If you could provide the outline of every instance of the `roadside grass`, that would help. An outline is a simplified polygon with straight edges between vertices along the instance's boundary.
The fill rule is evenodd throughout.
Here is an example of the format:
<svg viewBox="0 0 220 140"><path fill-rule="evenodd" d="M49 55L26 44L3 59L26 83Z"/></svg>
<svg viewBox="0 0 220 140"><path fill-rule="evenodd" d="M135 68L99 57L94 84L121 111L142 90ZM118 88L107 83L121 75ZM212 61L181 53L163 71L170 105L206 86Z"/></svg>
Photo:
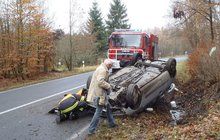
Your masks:
<svg viewBox="0 0 220 140"><path fill-rule="evenodd" d="M174 55L176 56L171 55L167 55L165 56L160 57L157 59L165 59L163 58L167 59L171 58L184 57L188 57L188 55Z"/></svg>
<svg viewBox="0 0 220 140"><path fill-rule="evenodd" d="M4 91L7 90L24 86L26 86L39 83L48 81L57 79L62 78L79 74L88 72L93 71L95 70L97 66L87 66L85 67L78 67L73 69L73 71L65 71L55 72L43 73L38 76L30 78L30 79L23 80L21 81L17 81L17 79L0 79L0 91Z"/></svg>
<svg viewBox="0 0 220 140"><path fill-rule="evenodd" d="M189 73L188 68L187 62L178 62L177 65L176 70L177 68L177 73L176 78L179 82L184 84L185 83L190 80L191 77Z"/></svg>

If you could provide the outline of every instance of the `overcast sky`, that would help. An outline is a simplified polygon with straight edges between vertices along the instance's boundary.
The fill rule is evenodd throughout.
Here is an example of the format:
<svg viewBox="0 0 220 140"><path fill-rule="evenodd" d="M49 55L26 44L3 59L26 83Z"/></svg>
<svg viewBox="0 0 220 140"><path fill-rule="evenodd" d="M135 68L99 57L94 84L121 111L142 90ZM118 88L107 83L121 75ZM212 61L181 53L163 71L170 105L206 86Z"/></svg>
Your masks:
<svg viewBox="0 0 220 140"><path fill-rule="evenodd" d="M165 26L168 20L167 17L170 5L170 0L122 0L122 2L126 5L127 9L127 12L130 24L132 29L141 29L143 30L156 27L160 27ZM68 29L68 18L69 12L68 14L69 6L69 0L49 0L46 2L46 6L48 9L48 16L49 14L53 21L53 27L55 28L59 28L64 29L67 33ZM92 5L93 0L77 0L78 4L78 6L82 8L84 12L84 13L80 14L82 21L86 20L88 16L88 12ZM99 8L100 8L104 19L107 19L107 15L109 12L110 4L113 0L96 0L98 3Z"/></svg>

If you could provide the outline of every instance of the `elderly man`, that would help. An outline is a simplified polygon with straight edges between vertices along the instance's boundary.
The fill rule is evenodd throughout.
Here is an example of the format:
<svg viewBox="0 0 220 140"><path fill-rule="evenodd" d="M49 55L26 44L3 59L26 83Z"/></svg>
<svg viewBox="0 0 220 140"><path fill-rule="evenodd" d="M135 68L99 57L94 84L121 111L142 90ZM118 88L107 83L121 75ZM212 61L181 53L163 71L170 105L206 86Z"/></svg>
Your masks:
<svg viewBox="0 0 220 140"><path fill-rule="evenodd" d="M111 89L111 85L108 82L108 78L109 74L108 70L112 67L113 63L112 60L108 59L106 59L95 71L92 77L90 87L88 92L87 101L88 102L92 103L96 106L96 110L89 127L89 134L94 134L96 129L104 106L106 106L108 123L109 123L109 127L116 127L115 121L111 112L109 104L107 104L107 100L106 99L107 95L107 91Z"/></svg>

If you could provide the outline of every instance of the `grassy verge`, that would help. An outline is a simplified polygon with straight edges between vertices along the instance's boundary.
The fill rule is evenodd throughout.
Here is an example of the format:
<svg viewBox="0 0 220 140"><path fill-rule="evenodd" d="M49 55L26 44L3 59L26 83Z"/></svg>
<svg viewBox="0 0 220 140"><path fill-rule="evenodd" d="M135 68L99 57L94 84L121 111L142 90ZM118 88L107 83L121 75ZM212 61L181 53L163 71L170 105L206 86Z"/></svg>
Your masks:
<svg viewBox="0 0 220 140"><path fill-rule="evenodd" d="M18 79L0 79L0 91L2 91L6 90L20 87L29 85L43 82L56 79L62 78L75 75L82 73L83 73L95 70L97 66L87 66L84 68L80 67L76 68L72 71L58 72L52 72L45 74L40 74L39 76L30 78L30 79L19 81L16 80Z"/></svg>
<svg viewBox="0 0 220 140"><path fill-rule="evenodd" d="M190 78L189 72L187 66L188 68L187 63L188 62L178 62L177 65L176 70L177 68L177 73L176 78L179 82L184 83L185 83L190 80L191 76Z"/></svg>

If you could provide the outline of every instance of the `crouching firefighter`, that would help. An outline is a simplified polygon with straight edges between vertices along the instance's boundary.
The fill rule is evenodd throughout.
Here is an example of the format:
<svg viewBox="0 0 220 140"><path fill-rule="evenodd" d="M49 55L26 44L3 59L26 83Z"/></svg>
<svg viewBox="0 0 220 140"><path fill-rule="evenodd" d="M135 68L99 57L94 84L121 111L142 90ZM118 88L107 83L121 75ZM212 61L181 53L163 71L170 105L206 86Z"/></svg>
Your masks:
<svg viewBox="0 0 220 140"><path fill-rule="evenodd" d="M84 89L84 88L80 90L75 94L70 94L72 93L65 94L63 99L58 103L57 107L54 108L47 113L54 114L52 113L57 113L56 122L59 123L65 120L69 119L71 120L76 119L83 114L87 107L86 99L87 95L87 89Z"/></svg>

